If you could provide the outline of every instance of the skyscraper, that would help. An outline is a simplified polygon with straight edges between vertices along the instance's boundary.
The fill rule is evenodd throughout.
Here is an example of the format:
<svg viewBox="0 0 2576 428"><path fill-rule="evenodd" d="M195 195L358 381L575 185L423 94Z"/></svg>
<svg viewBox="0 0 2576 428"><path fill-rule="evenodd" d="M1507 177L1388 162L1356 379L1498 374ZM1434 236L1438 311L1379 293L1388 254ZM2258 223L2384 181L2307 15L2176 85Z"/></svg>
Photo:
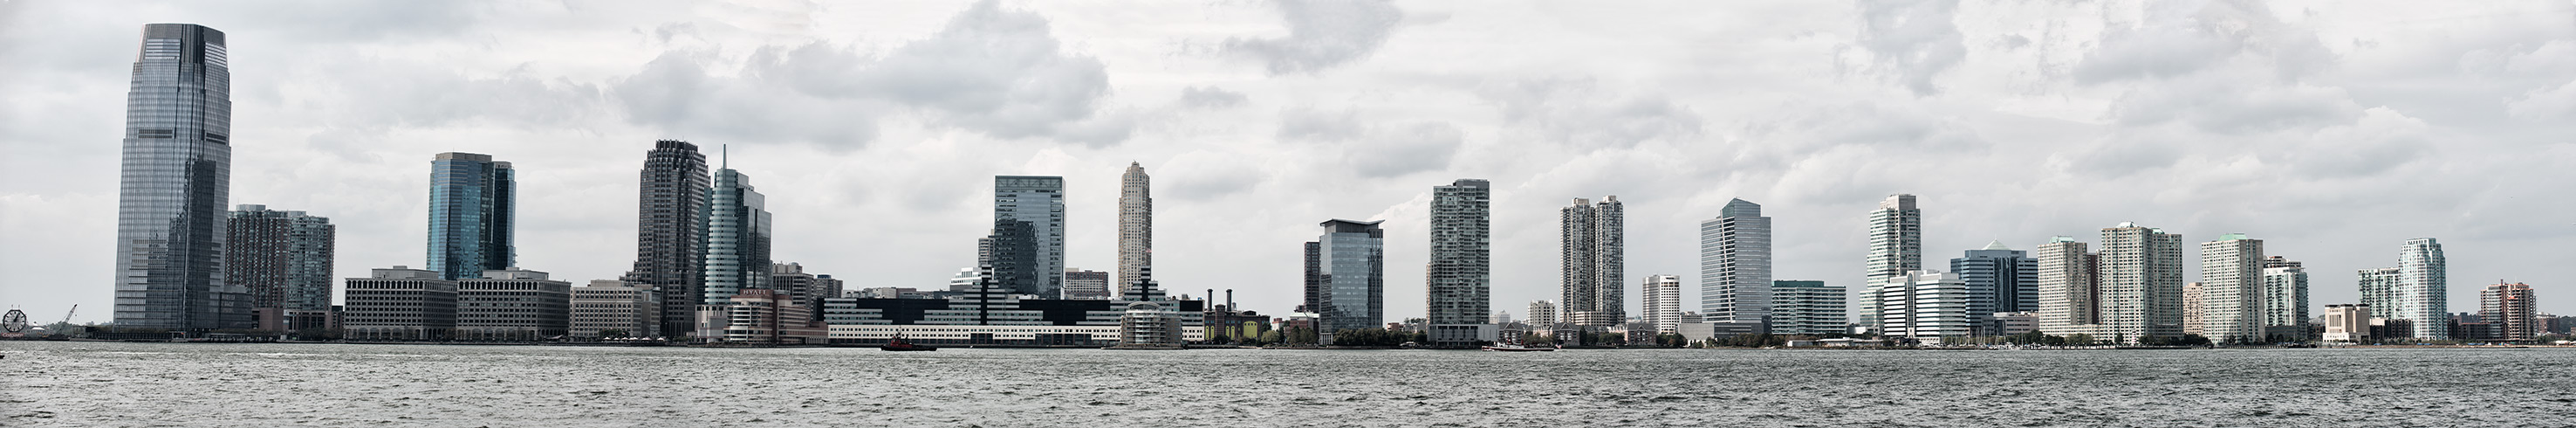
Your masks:
<svg viewBox="0 0 2576 428"><path fill-rule="evenodd" d="M115 263L114 323L120 327L202 330L251 327L248 290L224 282L223 262L229 185L229 79L224 32L192 24L147 24L131 77L122 143L122 160Z"/></svg>
<svg viewBox="0 0 2576 428"><path fill-rule="evenodd" d="M1889 195L1868 217L1869 231L1869 252L1866 258L1865 280L1870 288L1885 283L1900 282L1913 272L1922 270L1921 229L1921 213L1916 204L1916 196L1908 194ZM1876 325L1882 319L1877 312L1877 299L1863 298L1862 324ZM1876 290L1864 294L1876 295Z"/></svg>
<svg viewBox="0 0 2576 428"><path fill-rule="evenodd" d="M431 170L428 239L428 269L440 273L442 279L453 281L480 277L485 270L507 270L514 266L515 173L509 162L494 161L490 155L455 152L436 154Z"/></svg>
<svg viewBox="0 0 2576 428"><path fill-rule="evenodd" d="M772 269L771 244L773 234L771 213L765 211L765 195L755 190L746 175L729 168L722 168L715 173L707 210L704 243L704 279L698 303L704 305L724 305L744 289L767 289ZM698 331L710 331L709 326L698 326Z"/></svg>
<svg viewBox="0 0 2576 428"><path fill-rule="evenodd" d="M1050 299L1061 298L1064 251L1065 206L1062 176L996 176L994 183L994 218L997 237L1005 232L1028 234L1024 240L1019 237L995 241L998 252L1029 257L1034 263L1028 269L998 278L1004 288L1014 293L1039 295ZM1025 232L1011 223L1026 225Z"/></svg>
<svg viewBox="0 0 2576 428"><path fill-rule="evenodd" d="M1820 335L1836 333L1849 333L1848 291L1846 287L1828 286L1822 281L1775 280L1772 287L1773 294L1772 333L1787 335Z"/></svg>
<svg viewBox="0 0 2576 428"><path fill-rule="evenodd" d="M1641 285L1641 296L1643 301L1642 320L1654 325L1658 334L1677 332L1681 321L1681 280L1676 275L1649 275Z"/></svg>
<svg viewBox="0 0 2576 428"><path fill-rule="evenodd" d="M2481 309L2480 316L2488 322L2499 326L2502 339L2512 341L2527 341L2546 331L2538 325L2535 301L2531 287L2523 283L2499 284L2486 286L2481 292Z"/></svg>
<svg viewBox="0 0 2576 428"><path fill-rule="evenodd" d="M298 314L326 318L332 305L332 280L335 228L327 218L306 215L304 211L273 211L262 205L240 205L230 214L224 266L226 283L245 288L250 296L251 306L259 316L259 328L265 330L302 330L289 320ZM306 326L320 326L328 323L311 323Z"/></svg>
<svg viewBox="0 0 2576 428"><path fill-rule="evenodd" d="M1435 343L1456 343L1476 341L1476 324L1483 324L1490 312L1490 185L1488 181L1476 179L1458 179L1450 185L1433 187L1429 224L1429 262L1427 268L1427 321L1431 338Z"/></svg>
<svg viewBox="0 0 2576 428"><path fill-rule="evenodd" d="M1967 286L1969 295L1968 312L1981 335L2001 335L2002 328L1996 321L1994 313L2038 312L2038 260L2027 256L2027 252L2010 249L1997 240L1982 249L1965 251L1963 257L1950 259L1950 269L1961 277Z"/></svg>
<svg viewBox="0 0 2576 428"><path fill-rule="evenodd" d="M2446 261L2441 245L2433 238L2416 238L2405 241L2401 249L2393 306L2373 306L2373 310L2388 318L2412 320L2415 337L2421 339L2442 340L2449 339L2447 296L2447 276Z"/></svg>
<svg viewBox="0 0 2576 428"><path fill-rule="evenodd" d="M2096 338L2136 343L2151 337L2176 337L2182 334L2182 288L2184 284L2181 236L2125 222L2118 226L2102 230L2102 249L2100 254L2098 299L2101 329Z"/></svg>
<svg viewBox="0 0 2576 428"><path fill-rule="evenodd" d="M2266 336L2279 340L2306 339L2309 322L2308 275L2300 262L2287 260L2280 256L2266 256L2262 264L2262 307Z"/></svg>
<svg viewBox="0 0 2576 428"><path fill-rule="evenodd" d="M1624 322L1624 240L1623 205L1613 196L1608 196L1596 205L1587 199L1576 198L1572 206L1561 208L1561 272L1563 321L1583 326L1612 326Z"/></svg>
<svg viewBox="0 0 2576 428"><path fill-rule="evenodd" d="M2037 248L2039 330L2054 335L2091 334L2099 322L2099 257L2088 250L2087 245L2069 236L2059 236Z"/></svg>
<svg viewBox="0 0 2576 428"><path fill-rule="evenodd" d="M1335 219L1319 223L1324 232L1314 244L1320 251L1311 263L1318 267L1315 295L1308 297L1317 305L1314 309L1320 316L1318 331L1328 335L1339 330L1381 328L1384 317L1383 305L1384 273L1383 230L1378 227L1380 221L1363 222Z"/></svg>
<svg viewBox="0 0 2576 428"><path fill-rule="evenodd" d="M2398 288L2401 272L2399 268L2370 268L2356 270L2360 304L2371 307L2375 318L2393 318L2389 312L2398 307Z"/></svg>
<svg viewBox="0 0 2576 428"><path fill-rule="evenodd" d="M1132 284L1141 278L1140 271L1152 264L1153 204L1150 191L1150 178L1138 162L1132 162L1123 175L1119 208L1119 245L1116 288L1120 296L1131 294Z"/></svg>
<svg viewBox="0 0 2576 428"><path fill-rule="evenodd" d="M1719 217L1701 222L1700 226L1701 314L1707 322L1748 324L1756 332L1767 331L1773 313L1771 259L1771 219L1762 215L1760 205L1740 199L1733 199L1722 208Z"/></svg>
<svg viewBox="0 0 2576 428"><path fill-rule="evenodd" d="M2263 240L2247 238L2244 234L2231 233L2202 244L2201 294L2199 304L2201 311L2200 333L2215 343L2257 343L2264 339Z"/></svg>
<svg viewBox="0 0 2576 428"><path fill-rule="evenodd" d="M661 325L655 331L676 333L693 331L694 314L705 278L705 233L708 199L712 190L706 158L693 144L675 140L660 140L648 151L639 176L637 256L632 269L623 280L652 291L660 305Z"/></svg>

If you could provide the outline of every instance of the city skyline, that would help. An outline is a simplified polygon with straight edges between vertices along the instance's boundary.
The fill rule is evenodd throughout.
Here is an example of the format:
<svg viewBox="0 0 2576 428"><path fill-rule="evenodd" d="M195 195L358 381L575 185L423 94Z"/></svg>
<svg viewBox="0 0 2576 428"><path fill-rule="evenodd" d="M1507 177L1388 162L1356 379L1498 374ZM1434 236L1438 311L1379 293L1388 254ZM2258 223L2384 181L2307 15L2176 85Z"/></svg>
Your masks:
<svg viewBox="0 0 2576 428"><path fill-rule="evenodd" d="M99 130L111 129L139 24L193 21L226 30L237 40L237 87L234 204L263 204L332 218L342 227L335 278L361 277L373 266L420 265L425 155L456 150L514 161L523 173L519 264L570 281L615 278L632 268L633 168L655 138L732 145L780 206L780 260L800 260L823 272L886 272L861 286L932 287L972 259L971 241L990 226L948 220L975 209L980 177L1008 174L1063 175L1069 181L1067 266L1112 266L1115 167L1138 161L1158 165L1158 280L1179 290L1243 277L1246 303L1293 296L1295 274L1282 243L1310 238L1309 219L1360 216L1388 221L1388 319L1414 318L1424 253L1425 184L1463 176L1495 179L1494 302L1554 299L1553 232L1534 211L1573 196L1619 194L1637 202L1629 219L1627 285L1646 272L1690 273L1692 228L1730 198L1761 200L1778 221L1777 278L1818 279L1858 291L1853 214L1882 194L1913 193L1926 203L1924 252L1940 256L1998 239L2017 249L2131 219L2200 238L2245 231L2307 264L2315 306L2356 302L2354 270L2390 265L2387 247L2409 238L2438 237L2448 244L2452 282L2481 285L2498 277L2548 290L2568 283L2561 242L2571 229L2544 191L2560 174L2467 153L2498 150L2471 128L2498 127L2501 136L2549 132L2507 109L2557 86L2526 85L2499 92L2493 120L2462 119L2361 81L2311 81L2336 108L2286 125L2217 123L2212 118L2111 115L2099 121L2014 117L2097 131L2071 147L2042 145L1989 119L1927 115L1916 109L1955 104L2009 113L2008 103L1979 98L1993 71L1961 69L1916 81L1876 82L1866 69L1839 81L1904 93L1885 110L1843 110L1833 104L1795 105L1785 119L1715 102L1706 88L1658 99L1642 89L1670 81L1573 68L1562 77L1482 75L1474 90L1436 89L1430 98L1540 109L1641 101L1675 107L1703 134L1625 140L1544 120L1486 120L1470 113L1408 114L1410 104L1347 96L1347 91L1402 90L1367 77L1427 67L1405 59L1483 15L1406 4L1370 54L1275 72L1264 59L1181 57L1188 79L1125 81L1158 63L1100 29L1103 17L1043 4L951 5L888 15L906 21L878 33L810 29L785 33L852 45L873 36L888 49L938 42L963 20L1035 24L1042 31L968 36L1021 37L1098 50L1058 47L1044 64L1104 70L1118 89L1087 112L1161 124L1111 142L1075 139L1081 120L1017 130L926 101L917 123L898 118L859 145L729 130L699 113L582 104L574 117L496 107L490 115L439 116L508 104L394 93L384 102L358 100L289 80L332 82L414 59L332 60L311 56L366 48L458 59L460 41L310 37L315 28L234 15L195 16L170 7L111 19L82 12L2 33L25 51L29 82L74 82L54 88L4 83L33 102L10 107L6 189L8 242L66 242L65 247L9 249L1 300L37 312L109 303L96 287L39 288L39 284L100 284L110 269L112 222L94 215L113 208L116 151ZM668 60L616 46L603 70L510 47L484 53L495 58L387 78L456 85L479 97L542 96L588 87L622 103L644 103L643 78L693 62L723 77L756 46L791 46L709 25L642 45L667 52L680 42L729 54ZM1827 143L1796 117L1844 112L1866 125L1918 125L1929 137L1897 143L1957 144L2005 159L1987 181L1909 181L1880 175L1818 175L1858 169L1852 148L1883 147L1892 154L1915 153L1908 147ZM2229 62L2195 72L2133 77L2105 70L2056 89L2080 101L2103 101L2258 66ZM2284 202L2253 202L2233 186L2188 179L2187 169L2108 163L2117 153L2198 166L2248 159L2284 172L2233 172L2270 180L2265 195L2298 195ZM2422 158L2388 166L2376 151L2291 150L2307 136L2363 129L2422 137L2394 153ZM1195 6L1223 14L1208 19L1254 30L1198 35L1209 40L1297 41L1263 33L1298 18L1257 5ZM2244 158L2177 142L2169 152L2112 152L2116 138L2180 141L2206 134L2237 142L2291 141ZM1424 158L1340 151L1362 141L1455 141L1466 147L1433 168L1393 161ZM2321 18L2212 8L2212 13L2309 34L2338 34L2285 19L2368 21L2327 10ZM2353 56L2314 61L2359 67L2393 54L2334 44L2326 48ZM2476 46L2500 58L2542 59L2547 52L2502 42ZM1355 87L1302 96L1309 84L1264 80L1292 74ZM1749 123L1779 124L1793 134L1730 136L1718 131ZM1703 160L1710 164L1653 170L1618 166L1661 158ZM2124 202L2105 195L2168 185L2184 190ZM852 220L921 222L909 231L849 227ZM1965 24L1956 31L1982 41L2019 33ZM2449 311L2464 312L2476 289L2448 287ZM2455 70L2511 77L2530 68L2498 67ZM2542 312L2569 313L2576 303L2541 298ZM1833 91L1829 100L1879 100L1878 94ZM1821 169L1782 167L1801 159L1847 165ZM1279 125L1192 129L1227 120ZM471 13L458 26L497 32ZM2076 48L2070 59L2127 52ZM76 321L105 321L107 312L86 308ZM396 26L371 30L399 36L422 29ZM1970 52L2012 54L1975 41ZM867 159L904 159L903 165L870 165ZM11 5L28 11L77 5ZM27 42L36 33L66 47ZM2245 50L2227 58L2272 58ZM2457 164L2496 169L2471 175ZM55 56L76 47L101 53ZM1740 150L1755 161L1724 161ZM1566 112L1528 110L1532 119Z"/></svg>

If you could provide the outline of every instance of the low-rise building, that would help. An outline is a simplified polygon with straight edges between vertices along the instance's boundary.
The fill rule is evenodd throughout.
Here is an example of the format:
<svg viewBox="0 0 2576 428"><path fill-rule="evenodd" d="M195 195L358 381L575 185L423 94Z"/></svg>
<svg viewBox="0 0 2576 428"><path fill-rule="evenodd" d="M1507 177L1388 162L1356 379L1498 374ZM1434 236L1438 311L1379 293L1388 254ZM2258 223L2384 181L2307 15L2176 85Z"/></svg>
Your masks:
<svg viewBox="0 0 2576 428"><path fill-rule="evenodd" d="M1828 286L1822 281L1788 280L1777 280L1772 283L1772 303L1769 332L1780 335L1821 335L1847 332L1850 323L1847 301L1849 297L1846 287Z"/></svg>
<svg viewBox="0 0 2576 428"><path fill-rule="evenodd" d="M1912 338L1928 344L1940 344L1944 337L1973 335L1974 320L1968 312L1968 292L1966 284L1957 274L1916 270L1903 277L1891 278L1891 282L1876 288L1876 296L1869 296L1878 302L1884 335Z"/></svg>
<svg viewBox="0 0 2576 428"><path fill-rule="evenodd" d="M396 266L386 269L372 269L369 278L344 278L344 311L342 321L344 339L366 341L426 341L447 340L457 325L458 282L442 279L439 272Z"/></svg>
<svg viewBox="0 0 2576 428"><path fill-rule="evenodd" d="M593 280L587 286L573 288L570 336L585 338L638 337L660 337L658 309L661 301L657 293L649 287L619 280Z"/></svg>
<svg viewBox="0 0 2576 428"><path fill-rule="evenodd" d="M2013 335L2033 332L2037 331L2038 319L2037 314L2033 312L2005 312L1993 314L1992 319L1995 325L1993 330L2003 335Z"/></svg>
<svg viewBox="0 0 2576 428"><path fill-rule="evenodd" d="M722 340L727 343L758 345L802 345L827 343L828 327L816 321L810 310L798 302L789 294L767 289L748 289L736 294L725 307L727 318Z"/></svg>
<svg viewBox="0 0 2576 428"><path fill-rule="evenodd" d="M537 341L561 337L569 333L571 288L568 282L549 280L546 272L516 269L504 270L485 270L482 278L458 280L455 339L470 341Z"/></svg>

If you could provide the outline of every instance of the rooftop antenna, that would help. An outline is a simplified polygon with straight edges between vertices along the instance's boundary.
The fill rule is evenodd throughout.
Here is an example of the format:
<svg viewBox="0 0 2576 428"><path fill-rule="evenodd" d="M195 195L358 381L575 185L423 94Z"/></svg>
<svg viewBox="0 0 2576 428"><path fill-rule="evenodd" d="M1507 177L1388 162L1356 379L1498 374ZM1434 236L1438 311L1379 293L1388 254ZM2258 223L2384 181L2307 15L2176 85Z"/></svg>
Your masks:
<svg viewBox="0 0 2576 428"><path fill-rule="evenodd" d="M729 144L722 144L720 147L720 169L729 169Z"/></svg>

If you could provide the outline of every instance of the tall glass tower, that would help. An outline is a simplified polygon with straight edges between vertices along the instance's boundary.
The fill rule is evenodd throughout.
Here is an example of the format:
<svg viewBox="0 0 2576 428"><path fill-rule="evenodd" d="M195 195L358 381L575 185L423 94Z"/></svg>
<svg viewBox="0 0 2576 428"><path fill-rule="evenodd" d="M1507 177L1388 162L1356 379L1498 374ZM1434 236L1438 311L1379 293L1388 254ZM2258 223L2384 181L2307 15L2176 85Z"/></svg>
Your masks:
<svg viewBox="0 0 2576 428"><path fill-rule="evenodd" d="M116 326L199 330L255 327L247 289L224 282L222 266L228 214L230 100L225 33L194 24L147 24L132 72L123 138L115 277L114 320Z"/></svg>
<svg viewBox="0 0 2576 428"><path fill-rule="evenodd" d="M690 142L661 139L647 154L639 176L637 255L632 270L624 280L645 285L663 297L662 332L694 332L695 306L698 301L684 296L697 296L704 280L704 243L706 209L711 188L706 157Z"/></svg>
<svg viewBox="0 0 2576 428"><path fill-rule="evenodd" d="M1490 181L1478 179L1457 179L1450 185L1434 187L1429 224L1429 263L1427 267L1427 320L1433 342L1462 343L1476 340L1476 329L1468 325L1486 323L1490 313Z"/></svg>
<svg viewBox="0 0 2576 428"><path fill-rule="evenodd" d="M1915 195L1906 194L1889 195L1868 217L1869 252L1866 257L1865 288L1864 296L1875 296L1879 294L1875 288L1883 284L1903 283L1912 272L1923 270L1921 243L1922 239L1921 214ZM1874 326L1881 321L1877 299L1863 298L1860 323Z"/></svg>
<svg viewBox="0 0 2576 428"><path fill-rule="evenodd" d="M1361 222L1336 219L1320 223L1325 232L1315 243L1321 253L1310 253L1311 262L1319 267L1316 302L1320 320L1319 332L1328 333L1349 329L1381 328L1383 323L1384 261L1383 230L1379 228L1380 221Z"/></svg>
<svg viewBox="0 0 2576 428"><path fill-rule="evenodd" d="M994 184L994 219L998 225L1007 222L1026 223L1029 240L1010 240L1013 245L1030 245L1030 248L1003 248L996 251L1012 254L1028 253L1034 255L1036 264L1015 278L999 278L1014 293L1041 295L1051 299L1061 297L1064 250L1065 207L1062 176L996 176ZM996 233L1017 232L1017 227L1004 228L997 226Z"/></svg>
<svg viewBox="0 0 2576 428"><path fill-rule="evenodd" d="M1702 222L1700 235L1702 292L1701 314L1707 321L1752 325L1758 333L1768 327L1772 313L1771 218L1763 216L1758 204L1734 198L1722 208L1720 217Z"/></svg>
<svg viewBox="0 0 2576 428"><path fill-rule="evenodd" d="M494 161L490 155L456 152L437 154L432 164L427 254L429 270L437 272L446 280L480 278L484 270L505 270L514 267L515 174L509 162Z"/></svg>
<svg viewBox="0 0 2576 428"><path fill-rule="evenodd" d="M767 284L771 268L771 214L765 210L765 196L754 189L745 175L729 168L716 171L705 217L704 274L701 303L709 305L727 304L737 294L744 290L769 288Z"/></svg>
<svg viewBox="0 0 2576 428"><path fill-rule="evenodd" d="M2038 261L2023 251L2010 249L1999 241L1994 241L1982 249L1965 251L1962 258L1950 259L1950 270L1960 276L1967 286L1968 293L1967 312L1978 332L1985 335L2002 335L2002 326L1995 323L1994 313L2025 312L2037 312L2039 304L2038 281L2039 276Z"/></svg>

